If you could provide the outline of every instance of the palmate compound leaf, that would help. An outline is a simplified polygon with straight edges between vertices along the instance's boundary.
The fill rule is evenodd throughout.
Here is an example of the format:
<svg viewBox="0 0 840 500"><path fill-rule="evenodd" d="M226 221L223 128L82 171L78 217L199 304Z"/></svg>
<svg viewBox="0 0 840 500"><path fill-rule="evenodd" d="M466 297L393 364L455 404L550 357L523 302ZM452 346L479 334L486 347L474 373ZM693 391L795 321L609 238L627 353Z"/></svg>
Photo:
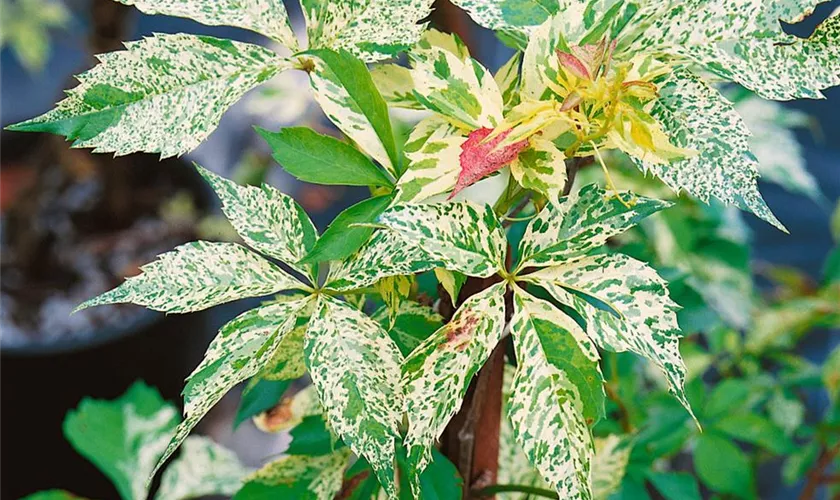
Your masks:
<svg viewBox="0 0 840 500"><path fill-rule="evenodd" d="M302 0L301 4L306 23L310 48L327 48L335 50L345 49L366 62L373 62L394 57L414 44L424 32L427 23L420 22L431 13L432 0Z"/></svg>
<svg viewBox="0 0 840 500"><path fill-rule="evenodd" d="M402 366L402 385L405 395L405 412L408 417L408 428L405 439L410 467L413 471L411 482L413 491L418 492L418 476L430 462L432 447L452 417L459 409L472 378L483 365L504 333L504 300L505 284L496 284L466 300L459 308L451 320L424 341L407 357Z"/></svg>
<svg viewBox="0 0 840 500"><path fill-rule="evenodd" d="M47 132L63 135L73 142L73 147L91 147L96 152L111 152L121 155L137 152L159 152L163 158L178 155L192 150L215 129L223 113L248 90L290 67L290 62L260 46L205 36L159 34L139 41L126 43L126 50L98 55L101 64L78 76L80 84L68 92L68 96L52 110L36 118L11 126L9 130Z"/></svg>
<svg viewBox="0 0 840 500"><path fill-rule="evenodd" d="M508 408L516 439L532 463L562 499L592 499L591 464L594 451L592 438L588 426L604 413L604 397L603 380L598 364L599 356L592 342L574 320L544 301L532 297L516 287L514 294L514 314L510 325L516 352L517 370L512 383L512 392Z"/></svg>
<svg viewBox="0 0 840 500"><path fill-rule="evenodd" d="M669 296L666 282L653 269L641 262L622 254L604 254L579 258L523 276L522 279L541 286L560 302L575 309L586 321L588 334L599 347L616 352L630 351L646 358L658 366L667 379L671 392L687 410L691 412L684 390L686 368L679 351L680 330L677 322L676 311L679 307ZM594 306L579 295L584 295L605 306L606 310Z"/></svg>
<svg viewBox="0 0 840 500"><path fill-rule="evenodd" d="M541 267L559 264L584 255L593 249L602 245L611 237L622 233L650 215L669 207L672 203L625 193L611 194L595 184L590 184L556 202L549 201L547 205L528 225L520 245L520 269L528 267ZM623 203L616 196L620 196L627 204Z"/></svg>
<svg viewBox="0 0 840 500"><path fill-rule="evenodd" d="M506 237L501 224L493 212L492 208L486 205L482 207L466 202L453 202L434 204L416 204L396 205L379 216L378 223L395 232L406 242L421 248L433 259L443 263L439 266L471 276L487 277L503 269L507 247Z"/></svg>
<svg viewBox="0 0 840 500"><path fill-rule="evenodd" d="M350 461L350 449L344 448L330 454L317 456L297 455L285 456L266 465L246 478L246 485L234 496L234 500L278 499L327 500L334 498L341 488L344 470Z"/></svg>
<svg viewBox="0 0 840 500"><path fill-rule="evenodd" d="M759 192L757 183L758 173L757 161L749 148L750 133L743 121L731 104L717 91L687 71L677 70L660 86L660 97L654 107L652 114L661 124L676 146L699 151L697 155L668 164L656 164L633 159L643 171L652 172L676 192L684 190L707 204L712 195L723 202L751 212L780 229L785 230L766 205Z"/></svg>
<svg viewBox="0 0 840 500"><path fill-rule="evenodd" d="M215 495L233 495L242 485L243 478L250 471L240 463L235 453L222 447L206 437L192 436L185 440L179 457L163 473L160 487L155 496L155 500L182 500Z"/></svg>
<svg viewBox="0 0 840 500"><path fill-rule="evenodd" d="M195 167L214 190L222 201L222 209L226 217L246 243L263 254L282 261L314 281L317 277L314 266L296 264L314 247L317 237L316 229L305 212L292 198L269 185L259 187L243 186L215 174L199 166Z"/></svg>
<svg viewBox="0 0 840 500"><path fill-rule="evenodd" d="M121 3L134 6L142 12L150 15L159 14L189 18L209 26L232 26L247 29L267 36L279 42L294 52L298 49L297 39L291 28L288 15L282 0L115 0Z"/></svg>
<svg viewBox="0 0 840 500"><path fill-rule="evenodd" d="M297 314L306 308L311 299L307 298L273 303L252 309L238 316L223 326L208 348L203 360L188 378L183 392L185 400L184 406L185 420L179 425L164 454L157 463L156 471L180 445L203 416L233 387L256 374L269 363L283 339L295 326Z"/></svg>
<svg viewBox="0 0 840 500"><path fill-rule="evenodd" d="M366 459L376 473L378 479L390 497L396 497L394 470L395 446L402 412L403 398L398 385L402 355L394 342L376 322L352 307L327 296L321 296L306 333L304 348L308 368L330 426L353 451L357 455Z"/></svg>
<svg viewBox="0 0 840 500"><path fill-rule="evenodd" d="M120 303L132 303L162 312L181 313L198 311L220 304L244 298L264 296L286 290L304 288L303 284L280 268L237 243L198 241L182 245L169 252L160 255L157 260L141 267L142 274L127 278L122 285L80 305L77 310L100 305Z"/></svg>

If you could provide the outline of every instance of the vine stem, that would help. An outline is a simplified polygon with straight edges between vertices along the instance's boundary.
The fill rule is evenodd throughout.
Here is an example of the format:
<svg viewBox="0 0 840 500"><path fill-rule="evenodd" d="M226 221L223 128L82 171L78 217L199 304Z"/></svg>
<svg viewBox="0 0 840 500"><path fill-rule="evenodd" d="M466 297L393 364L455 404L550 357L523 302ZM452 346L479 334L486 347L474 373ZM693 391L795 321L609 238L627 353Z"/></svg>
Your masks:
<svg viewBox="0 0 840 500"><path fill-rule="evenodd" d="M811 500L816 498L817 491L820 485L826 482L825 480L824 471L840 453L840 442L834 444L831 448L825 448L821 454L817 462L808 475L805 485L799 498L801 500Z"/></svg>
<svg viewBox="0 0 840 500"><path fill-rule="evenodd" d="M484 498L492 496L498 493L510 492L527 494L545 498L558 499L558 495L555 491L546 489L523 485L509 484L496 484L470 492L470 498Z"/></svg>

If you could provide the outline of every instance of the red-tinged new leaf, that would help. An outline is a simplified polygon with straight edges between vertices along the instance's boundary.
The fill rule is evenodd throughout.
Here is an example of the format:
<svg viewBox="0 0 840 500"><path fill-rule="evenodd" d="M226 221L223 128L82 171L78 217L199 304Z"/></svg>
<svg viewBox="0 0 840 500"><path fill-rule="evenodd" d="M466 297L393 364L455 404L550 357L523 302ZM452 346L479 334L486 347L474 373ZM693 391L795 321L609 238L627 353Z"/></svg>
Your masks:
<svg viewBox="0 0 840 500"><path fill-rule="evenodd" d="M457 182L450 199L462 190L488 175L499 170L516 159L521 151L527 147L528 143L527 139L504 146L498 147L511 131L509 130L488 141L483 141L493 130L489 128L480 128L470 133L467 140L462 144L460 158L461 171Z"/></svg>

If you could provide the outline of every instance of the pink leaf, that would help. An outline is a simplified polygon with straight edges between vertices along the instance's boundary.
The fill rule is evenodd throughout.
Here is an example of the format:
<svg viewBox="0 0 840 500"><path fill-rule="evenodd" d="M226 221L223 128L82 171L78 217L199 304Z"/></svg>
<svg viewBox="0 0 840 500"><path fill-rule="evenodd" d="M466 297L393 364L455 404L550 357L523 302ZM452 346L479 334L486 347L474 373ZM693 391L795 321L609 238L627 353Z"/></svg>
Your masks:
<svg viewBox="0 0 840 500"><path fill-rule="evenodd" d="M504 132L489 141L483 141L493 130L489 128L481 128L470 133L467 140L461 146L460 162L461 170L457 183L452 193L449 197L450 199L465 188L473 184L485 176L497 171L517 158L518 154L529 144L527 139L498 148L496 147L510 134L510 130Z"/></svg>
<svg viewBox="0 0 840 500"><path fill-rule="evenodd" d="M586 66L579 58L574 55L561 51L557 51L558 59L563 68L567 70L579 78L587 80L591 80L592 78L588 68Z"/></svg>

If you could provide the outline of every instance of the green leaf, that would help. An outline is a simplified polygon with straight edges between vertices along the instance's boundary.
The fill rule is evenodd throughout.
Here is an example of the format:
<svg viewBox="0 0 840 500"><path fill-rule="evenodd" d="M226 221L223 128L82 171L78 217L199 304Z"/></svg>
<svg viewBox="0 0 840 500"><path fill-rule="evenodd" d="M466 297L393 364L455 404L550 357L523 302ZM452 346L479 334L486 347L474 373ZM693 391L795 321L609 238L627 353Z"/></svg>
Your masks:
<svg viewBox="0 0 840 500"><path fill-rule="evenodd" d="M255 45L209 37L184 34L159 35L126 44L126 50L99 55L101 64L77 77L80 82L53 110L33 119L9 127L10 130L56 133L65 136L77 147L95 148L93 152L111 152L121 155L137 152L158 152L163 158L179 155L192 150L215 129L223 113L248 90L290 67L290 63L269 50Z"/></svg>
<svg viewBox="0 0 840 500"><path fill-rule="evenodd" d="M424 201L431 197L450 191L456 185L460 171L460 156L463 144L467 138L463 133L438 116L431 116L418 123L411 132L404 148L404 153L409 162L408 168L399 179L397 185L397 202L406 203Z"/></svg>
<svg viewBox="0 0 840 500"><path fill-rule="evenodd" d="M376 289L386 306L389 318L389 325L394 322L402 304L407 301L412 289L412 285L414 281L413 275L409 275L401 276L396 276L386 277L376 282Z"/></svg>
<svg viewBox="0 0 840 500"><path fill-rule="evenodd" d="M85 500L85 499L69 492L64 490L53 489L51 490L47 490L34 493L22 498L21 500Z"/></svg>
<svg viewBox="0 0 840 500"><path fill-rule="evenodd" d="M142 274L127 278L122 285L80 305L77 310L100 305L120 303L132 303L162 312L181 313L199 311L216 305L244 298L264 296L286 290L303 288L302 284L280 268L238 244L197 241L179 246L172 251L159 255L158 260L141 267Z"/></svg>
<svg viewBox="0 0 840 500"><path fill-rule="evenodd" d="M465 202L418 205L397 205L382 213L378 219L379 223L398 233L400 237L410 244L418 246L432 258L443 263L442 267L471 276L487 277L503 269L507 244L504 231L492 208L486 205L482 207Z"/></svg>
<svg viewBox="0 0 840 500"><path fill-rule="evenodd" d="M690 413L691 409L684 392L686 369L679 351L680 330L677 321L676 312L679 306L671 300L666 283L653 269L641 262L621 254L584 257L522 277L545 288L555 299L575 309L586 321L588 334L598 346L616 352L630 351L646 358L656 364L665 375L671 392ZM577 294L589 297L604 305L607 310L596 307Z"/></svg>
<svg viewBox="0 0 840 500"><path fill-rule="evenodd" d="M391 203L394 195L383 195L364 200L342 211L331 223L302 262L318 262L342 260L350 256L361 248L370 238L375 228L356 224L371 224Z"/></svg>
<svg viewBox="0 0 840 500"><path fill-rule="evenodd" d="M782 466L782 476L785 484L791 486L795 484L802 479L818 460L821 453L821 448L818 442L813 441L803 446L787 457Z"/></svg>
<svg viewBox="0 0 840 500"><path fill-rule="evenodd" d="M729 379L721 381L712 391L702 412L704 419L714 420L729 414L742 410L747 403L752 389L747 381L742 379Z"/></svg>
<svg viewBox="0 0 840 500"><path fill-rule="evenodd" d="M250 384L243 393L234 421L233 426L236 428L245 421L271 408L279 402L283 395L291 384L291 380L270 380L258 378L253 385Z"/></svg>
<svg viewBox="0 0 840 500"><path fill-rule="evenodd" d="M516 351L517 369L512 385L509 413L516 439L531 462L562 499L589 499L593 498L590 474L594 448L584 412L592 412L591 402L588 410L583 398L583 390L591 394L591 387L578 388L570 378L572 363L549 358L550 354L543 345L544 336L539 333L527 310L522 309L522 292L516 292L514 317L511 321L511 330ZM564 335L572 336L579 328L572 319L556 313L551 321L564 330ZM594 346L585 347L579 342L579 347L590 352L585 356L593 361Z"/></svg>
<svg viewBox="0 0 840 500"><path fill-rule="evenodd" d="M463 480L454 464L436 449L432 449L432 460L419 476L419 498L423 500L461 500L463 493ZM398 464L401 470L400 479L400 498L412 499L409 493L411 489L408 478L411 476L412 466L406 459L405 454L401 453L398 457Z"/></svg>
<svg viewBox="0 0 840 500"><path fill-rule="evenodd" d="M310 415L304 416L300 422L289 430L289 436L291 440L288 447L283 453L290 455L301 455L314 456L330 454L344 446L344 444L340 441L333 443L336 439L329 429L322 415Z"/></svg>
<svg viewBox="0 0 840 500"><path fill-rule="evenodd" d="M294 301L272 303L248 311L238 316L223 326L208 348L203 360L188 378L183 392L185 420L179 425L164 454L158 462L156 471L180 445L203 416L231 389L239 383L255 375L269 362L282 339L295 326L296 314L307 306L310 298Z"/></svg>
<svg viewBox="0 0 840 500"><path fill-rule="evenodd" d="M840 399L840 346L833 349L825 361L822 368L822 378L830 399L835 405Z"/></svg>
<svg viewBox="0 0 840 500"><path fill-rule="evenodd" d="M563 263L586 254L591 250L604 244L610 237L618 235L637 224L645 218L672 205L667 202L620 192L621 199L632 203L630 208L595 184L590 184L556 202L549 201L546 206L528 225L520 245L520 262L518 269L536 266L540 267Z"/></svg>
<svg viewBox="0 0 840 500"><path fill-rule="evenodd" d="M350 460L350 450L342 449L328 455L315 456L292 455L283 457L266 465L246 478L246 484L232 499L237 500L271 500L281 498L290 498L305 500L331 500L341 488L343 473Z"/></svg>
<svg viewBox="0 0 840 500"><path fill-rule="evenodd" d="M174 406L164 401L156 390L138 380L119 398L110 402L85 398L76 409L68 412L63 425L64 435L76 451L89 460L113 482L123 500L145 500L148 490L145 481L152 471L156 460L163 453L171 433L178 422L178 415Z"/></svg>
<svg viewBox="0 0 840 500"><path fill-rule="evenodd" d="M279 403L269 410L258 415L253 420L256 427L266 433L276 433L290 430L300 425L306 419L311 416L320 417L323 412L314 386L310 385L289 396L285 396Z"/></svg>
<svg viewBox="0 0 840 500"><path fill-rule="evenodd" d="M431 13L432 0L368 0L364 1L350 0L302 0L301 5L306 22L310 48L318 48L345 49L367 62L372 62L395 57L400 52L414 44L420 37L426 27L426 23L420 22Z"/></svg>
<svg viewBox="0 0 840 500"><path fill-rule="evenodd" d="M653 485L656 490L663 496L665 500L702 500L697 481L691 474L676 472L672 473L658 472L649 472L646 477Z"/></svg>
<svg viewBox="0 0 840 500"><path fill-rule="evenodd" d="M314 97L330 120L345 134L359 146L361 150L371 156L393 175L398 171L399 159L386 103L376 88L365 64L344 49L338 52L322 49L309 52L313 57L314 69L309 73L314 92Z"/></svg>
<svg viewBox="0 0 840 500"><path fill-rule="evenodd" d="M309 372L325 411L330 426L357 455L365 458L371 465L388 495L393 497L396 493L394 474L395 441L399 435L398 427L401 419L402 399L398 386L399 368L402 358L396 345L379 325L359 311L334 299L322 296L306 332L305 351Z"/></svg>
<svg viewBox="0 0 840 500"><path fill-rule="evenodd" d="M783 455L791 452L795 449L795 445L783 430L764 417L751 413L731 414L724 417L714 425L714 429L735 439L759 446L779 455Z"/></svg>
<svg viewBox="0 0 840 500"><path fill-rule="evenodd" d="M452 417L459 409L471 380L483 365L502 336L504 328L504 284L497 284L467 299L456 312L452 320L426 339L407 357L402 366L402 385L405 395L405 412L409 421L405 440L412 477L411 481L413 492L418 493L418 476L432 460L431 450Z"/></svg>
<svg viewBox="0 0 840 500"><path fill-rule="evenodd" d="M160 487L155 496L155 500L179 500L216 495L233 495L242 485L242 479L249 471L239 461L235 453L222 447L206 437L191 437L185 440L179 457L163 473Z"/></svg>
<svg viewBox="0 0 840 500"><path fill-rule="evenodd" d="M740 498L755 498L755 489L753 473L749 460L742 451L728 440L706 431L698 437L697 444L694 450L694 463L698 477L711 489L720 493L728 493Z"/></svg>
<svg viewBox="0 0 840 500"><path fill-rule="evenodd" d="M634 437L630 435L620 436L612 434L604 438L595 438L594 442L595 452L592 464L592 486L594 498L606 499L619 488L624 477L630 458L634 442Z"/></svg>
<svg viewBox="0 0 840 500"><path fill-rule="evenodd" d="M266 185L260 187L242 186L195 165L199 172L211 186L222 201L222 210L237 232L249 246L264 254L284 262L314 281L317 277L316 270L310 266L300 266L296 264L316 245L317 232L307 214L292 198L273 187Z"/></svg>
<svg viewBox="0 0 840 500"><path fill-rule="evenodd" d="M750 132L732 105L715 90L698 78L685 71L676 71L659 87L660 96L651 114L657 119L676 147L699 151L698 155L667 164L657 164L633 159L646 172L652 172L676 192L684 190L707 204L713 195L723 202L753 213L782 230L783 226L774 216L760 195L757 184L758 164L749 147Z"/></svg>
<svg viewBox="0 0 840 500"><path fill-rule="evenodd" d="M13 3L8 1L3 4L2 33L0 37L0 47L10 47L19 61L29 73L36 74L42 71L50 55L50 30L54 28L65 28L73 19L68 9L63 3L50 0L22 0Z"/></svg>
<svg viewBox="0 0 840 500"><path fill-rule="evenodd" d="M272 38L287 47L293 52L297 51L298 45L297 40L291 28L288 15L282 0L121 0L116 0L121 3L134 6L143 13L152 15L159 14L170 16L188 18L209 26L232 26L253 31Z"/></svg>
<svg viewBox="0 0 840 500"><path fill-rule="evenodd" d="M449 271L444 268L436 268L434 271L435 276L448 295L453 306L453 307L457 307L457 303L460 293L461 288L468 278L467 276L461 273Z"/></svg>
<svg viewBox="0 0 840 500"><path fill-rule="evenodd" d="M436 331L443 326L443 318L430 307L422 305L413 301L405 301L401 303L392 323L387 307L383 307L376 311L371 317L381 325L389 334L400 350L403 356L407 356Z"/></svg>
<svg viewBox="0 0 840 500"><path fill-rule="evenodd" d="M332 137L320 134L306 127L286 127L277 132L271 132L257 127L257 132L264 138L271 148L274 159L290 174L303 181L318 184L331 185L376 186L392 187L393 183L383 171L370 161L367 157L351 146Z"/></svg>

